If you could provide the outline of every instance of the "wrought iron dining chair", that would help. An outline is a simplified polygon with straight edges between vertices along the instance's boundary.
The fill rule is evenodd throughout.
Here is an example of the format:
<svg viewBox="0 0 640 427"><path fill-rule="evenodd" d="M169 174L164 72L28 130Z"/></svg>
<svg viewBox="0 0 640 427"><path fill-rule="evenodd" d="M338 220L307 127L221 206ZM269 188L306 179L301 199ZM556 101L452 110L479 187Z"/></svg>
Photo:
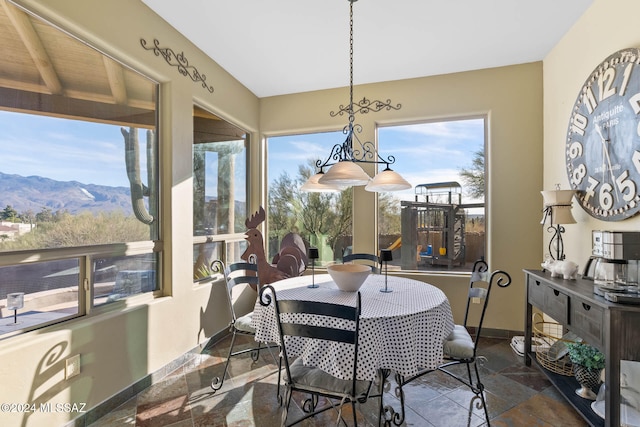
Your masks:
<svg viewBox="0 0 640 427"><path fill-rule="evenodd" d="M496 270L488 276L487 263L482 259L475 262L472 272L466 305L464 321L462 325L455 325L454 330L444 342L444 359L438 370L445 373L466 385L481 401L488 427L490 424L489 415L484 394L484 385L481 380L478 362L486 360L485 356L478 356L477 351L481 336L483 324L487 309L492 286L496 285L501 288L509 286L511 282L511 277L506 271ZM466 365L467 378L454 374L449 368L456 365ZM471 313L475 313L476 322L472 326ZM476 377L472 376L471 366L472 366Z"/></svg>
<svg viewBox="0 0 640 427"><path fill-rule="evenodd" d="M229 264L226 268L222 260L214 260L211 265L212 272L223 274L227 287L225 295L230 312L231 318L229 325L229 330L232 334L230 346L222 375L214 378L211 384L214 393L222 387L229 367L230 359L241 354L250 353L253 362L257 362L259 358L260 350L266 348L271 353L271 346L268 344L264 345L259 341L255 347L234 351L235 340L238 335L255 336L255 329L252 324L253 311L239 317L236 315L232 298L232 291L234 287L244 284L248 285L252 285L259 289L259 282L257 274L257 263L240 262ZM275 361L276 359L275 355L271 354Z"/></svg>
<svg viewBox="0 0 640 427"><path fill-rule="evenodd" d="M357 293L357 301L355 307L323 302L296 300L278 300L276 290L267 284L261 291L260 302L266 305L273 303L278 321L278 325L281 347L281 362L284 366L284 389L282 426L291 426L332 408L338 408L337 425L342 421L346 423L342 415L343 404L351 403L354 425L357 427L356 402L365 402L373 382L357 380L356 373L358 358L358 339L361 304L360 292ZM291 362L288 351L297 338L316 340L320 346L331 346L336 357L345 357L350 370L350 379L341 379L331 375L317 367L304 365L301 357ZM304 416L286 424L293 391L307 393L311 396L303 402ZM320 396L327 398L327 404L318 409L317 405ZM322 322L316 325L311 325L308 319L321 317Z"/></svg>
<svg viewBox="0 0 640 427"><path fill-rule="evenodd" d="M373 254L365 253L353 253L348 255L343 256L343 263L351 262L359 260L365 261L366 264L371 266L373 273L378 274L380 273L382 263L379 256Z"/></svg>
<svg viewBox="0 0 640 427"><path fill-rule="evenodd" d="M462 325L455 325L452 333L448 336L443 345L443 363L436 369L452 377L467 386L475 395L474 399L480 399L485 415L487 426L491 425L484 395L484 384L482 383L478 366L478 362L486 360L485 356L478 356L477 351L481 336L483 324L489 301L491 290L493 285L503 288L509 286L511 282L511 276L506 272L498 269L489 275L487 263L481 258L475 262L472 270L466 304L464 321ZM409 378L402 378L402 386L418 378L436 370L425 370ZM448 369L458 365L465 365L467 373L466 378ZM472 373L472 365L475 377Z"/></svg>

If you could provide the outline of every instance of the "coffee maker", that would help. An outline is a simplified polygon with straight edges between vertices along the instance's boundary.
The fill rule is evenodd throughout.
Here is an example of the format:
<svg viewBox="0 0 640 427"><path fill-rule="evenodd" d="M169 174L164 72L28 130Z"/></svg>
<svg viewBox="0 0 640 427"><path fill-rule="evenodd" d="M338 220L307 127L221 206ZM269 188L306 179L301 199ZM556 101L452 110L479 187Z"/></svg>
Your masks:
<svg viewBox="0 0 640 427"><path fill-rule="evenodd" d="M592 254L583 272L583 278L594 280L594 293L602 296L611 301L620 302L640 303L640 296L638 292L638 268L640 257L640 232L618 231L607 231L593 230L592 235Z"/></svg>

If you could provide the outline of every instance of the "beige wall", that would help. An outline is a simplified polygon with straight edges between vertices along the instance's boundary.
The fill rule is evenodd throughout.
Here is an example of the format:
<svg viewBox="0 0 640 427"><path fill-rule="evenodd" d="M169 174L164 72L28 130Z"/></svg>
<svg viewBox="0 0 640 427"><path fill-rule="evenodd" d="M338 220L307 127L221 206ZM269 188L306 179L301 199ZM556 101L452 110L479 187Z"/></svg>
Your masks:
<svg viewBox="0 0 640 427"><path fill-rule="evenodd" d="M85 402L90 409L203 342L205 336L223 330L226 318L218 309L222 294L219 285L192 285L191 141L192 137L192 106L195 102L252 133L255 142L262 135L341 129L346 118L331 119L328 113L347 101L346 89L258 99L138 1L124 0L18 0L22 4L130 66L161 82L162 207L165 254L163 273L168 296L152 300L147 294L125 301L118 311L106 312L14 337L0 343L0 402ZM539 224L541 204L539 191L542 187L542 62L517 66L356 87L356 98L387 99L403 104L401 111L384 111L357 118L364 127L363 140L374 140L376 123L401 123L483 115L488 118L488 220L489 232L487 254L491 269L506 269L515 280L510 288L495 292L487 327L521 331L523 323L524 290L522 268L536 267L541 259L542 235ZM139 45L141 36L183 53L216 90L212 94ZM374 246L375 200L372 194L357 190L355 212L358 221L355 232L355 249ZM450 298L456 318L460 322L467 284L466 276L417 276L442 288ZM0 414L0 426L59 425L75 417L76 413L36 414ZM265 203L265 190L260 187L264 175L263 162L256 157L265 148L257 143L251 147L251 204ZM82 354L82 373L69 381L63 379L65 357ZM570 91L571 95L579 87L577 80Z"/></svg>
<svg viewBox="0 0 640 427"><path fill-rule="evenodd" d="M592 5L562 40L554 48L544 60L544 190L552 190L558 182L562 189L569 189L569 181L566 173L564 152L567 130L571 109L584 82L598 64L608 56L618 50L629 47L640 47L640 34L636 17L640 16L640 2L633 0L595 0ZM577 262L582 269L591 252L591 230L640 230L640 216L617 222L600 221L590 217L574 200L572 212L578 223L565 226L566 230L564 240L567 259ZM536 194L534 196L542 204L542 197ZM541 256L545 251L547 246L542 245ZM543 232L545 242L550 237Z"/></svg>
<svg viewBox="0 0 640 427"><path fill-rule="evenodd" d="M124 301L118 310L95 315L0 341L0 403L87 403L86 410L125 389L148 374L158 370L204 341L205 337L225 329L228 320L224 308L220 284L192 285L192 180L191 176L192 110L194 101L234 123L254 133L258 130L258 99L139 1L123 0L66 0L46 1L24 0L21 4L110 55L162 83L160 127L163 237L165 252L163 275L168 297L153 299L147 294ZM212 94L157 56L141 47L140 37L151 43L156 37L161 45L183 53L215 89ZM0 413L0 426L62 425L79 414L41 412L32 414ZM64 381L64 358L81 353L81 375Z"/></svg>
<svg viewBox="0 0 640 427"><path fill-rule="evenodd" d="M542 181L542 63L533 63L521 65L432 77L359 86L354 89L354 99L358 100L365 96L371 100L391 100L393 104L401 103L401 109L356 116L356 122L364 127L362 140L374 141L376 123L387 124L483 115L488 118L488 133L487 162L489 173L487 181L489 203L487 210L489 231L487 256L491 269L503 269L511 274L514 282L509 288L496 290L486 322L486 327L513 330L523 330L524 284L522 269L539 267L541 246L540 221L541 206L538 196ZM260 118L261 130L265 135L342 129L347 122L346 117L331 118L329 112L348 102L348 88L273 97L261 99ZM375 200L372 194L358 188L355 194L354 216L355 220L354 239L355 251L371 251L375 246ZM455 313L456 320L461 322L468 283L468 276L414 275L416 277L441 287L449 297ZM393 168L401 172L402 165L398 164Z"/></svg>

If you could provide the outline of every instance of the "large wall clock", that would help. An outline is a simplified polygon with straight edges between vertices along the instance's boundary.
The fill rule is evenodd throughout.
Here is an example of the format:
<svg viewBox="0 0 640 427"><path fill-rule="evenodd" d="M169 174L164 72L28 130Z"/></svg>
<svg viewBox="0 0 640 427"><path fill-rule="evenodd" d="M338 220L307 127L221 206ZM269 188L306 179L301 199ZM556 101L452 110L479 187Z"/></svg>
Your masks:
<svg viewBox="0 0 640 427"><path fill-rule="evenodd" d="M598 65L581 88L572 110L567 131L566 154L567 172L571 188L577 191L577 198L581 206L593 217L608 221L622 220L637 214L640 210L640 126L640 49L630 48L613 53Z"/></svg>

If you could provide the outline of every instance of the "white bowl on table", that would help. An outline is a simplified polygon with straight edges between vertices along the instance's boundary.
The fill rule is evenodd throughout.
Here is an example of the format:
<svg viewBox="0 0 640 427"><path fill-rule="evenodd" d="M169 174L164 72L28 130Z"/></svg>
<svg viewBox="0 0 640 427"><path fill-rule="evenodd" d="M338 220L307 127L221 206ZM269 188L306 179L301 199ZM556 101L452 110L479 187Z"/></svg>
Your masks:
<svg viewBox="0 0 640 427"><path fill-rule="evenodd" d="M341 291L352 292L358 291L371 272L371 268L372 267L360 264L336 264L327 266L327 270L333 280Z"/></svg>

